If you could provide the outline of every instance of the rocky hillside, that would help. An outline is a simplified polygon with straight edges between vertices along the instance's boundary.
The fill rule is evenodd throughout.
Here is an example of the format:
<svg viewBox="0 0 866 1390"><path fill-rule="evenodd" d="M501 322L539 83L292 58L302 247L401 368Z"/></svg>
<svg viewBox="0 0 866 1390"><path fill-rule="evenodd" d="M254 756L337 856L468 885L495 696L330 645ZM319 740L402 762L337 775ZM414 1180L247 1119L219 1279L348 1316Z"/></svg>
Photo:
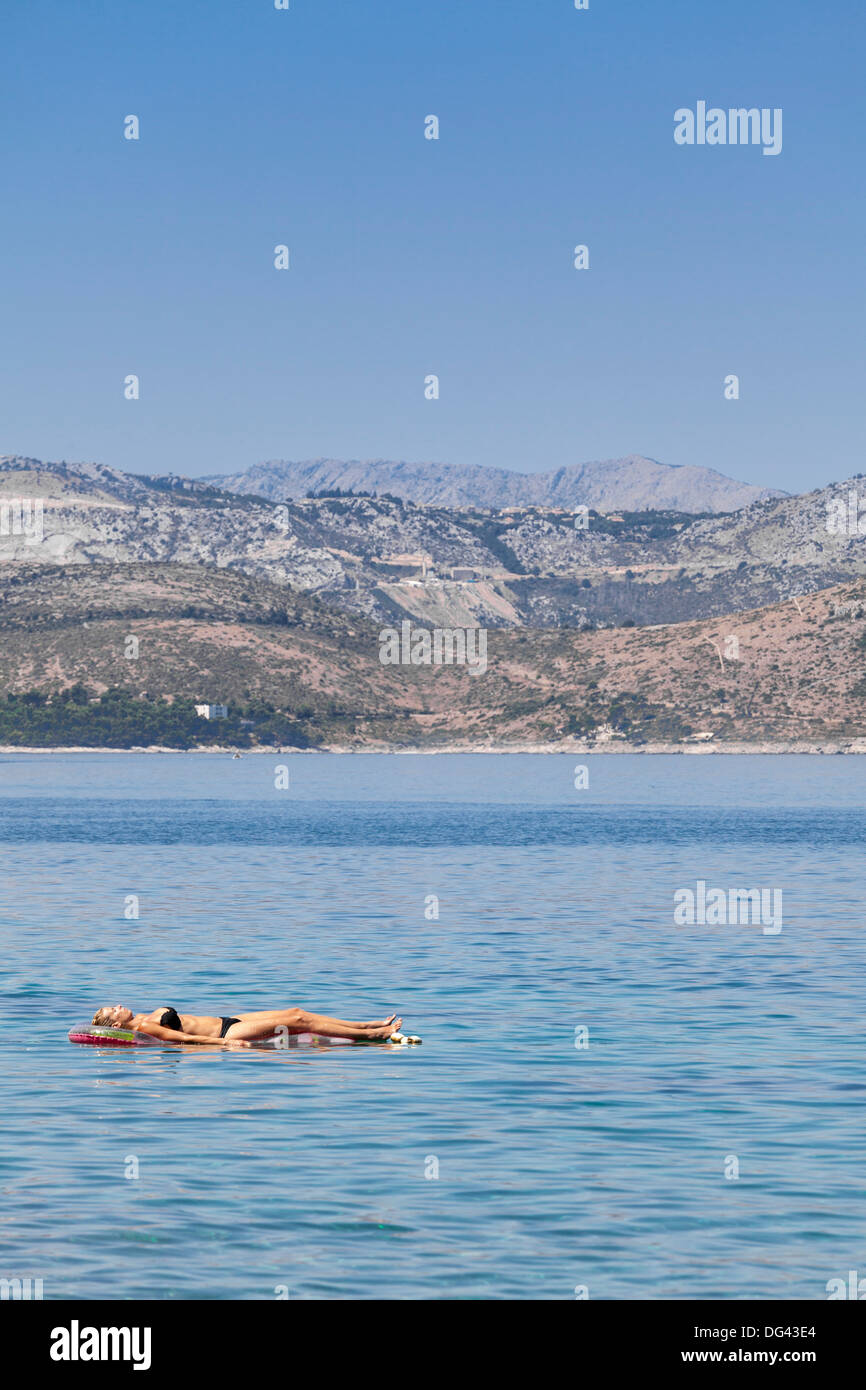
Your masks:
<svg viewBox="0 0 866 1390"><path fill-rule="evenodd" d="M521 473L495 468L444 464L320 459L304 462L270 461L229 476L213 475L204 480L214 486L235 493L258 495L274 502L308 497L325 489L393 495L414 503L453 508L553 507L570 508L583 504L602 512L615 510L642 511L663 509L697 513L729 512L761 499L784 494L733 480L714 470L691 466L674 467L637 455L625 458L583 463L537 473Z"/></svg>
<svg viewBox="0 0 866 1390"><path fill-rule="evenodd" d="M326 497L281 504L223 492L206 484L178 478L136 477L94 464L47 464L24 458L0 459L0 575L21 565L200 564L215 570L230 569L296 593L315 594L332 607L383 622L408 616L427 625L453 626L581 628L685 622L768 605L788 596L803 595L866 573L866 538L855 530L833 533L827 528L828 504L861 489L866 513L866 489L858 478L801 497L763 500L730 515L702 517L674 511L576 515L558 508L513 508L497 511L410 504L394 498ZM14 498L38 499L43 513L38 536L14 525Z"/></svg>
<svg viewBox="0 0 866 1390"><path fill-rule="evenodd" d="M227 570L159 564L16 566L5 571L0 587L5 621L0 656L0 690L55 692L80 682L98 694L115 687L152 701L161 697L227 702L261 701L290 716L310 742L353 748L544 745L576 740L589 747L612 747L625 738L641 747L670 742L698 746L790 742L849 745L866 737L866 583L861 581L717 621L587 632L510 629L489 634L486 671L474 675L461 666L382 666L379 627L363 618L335 613L315 599Z"/></svg>

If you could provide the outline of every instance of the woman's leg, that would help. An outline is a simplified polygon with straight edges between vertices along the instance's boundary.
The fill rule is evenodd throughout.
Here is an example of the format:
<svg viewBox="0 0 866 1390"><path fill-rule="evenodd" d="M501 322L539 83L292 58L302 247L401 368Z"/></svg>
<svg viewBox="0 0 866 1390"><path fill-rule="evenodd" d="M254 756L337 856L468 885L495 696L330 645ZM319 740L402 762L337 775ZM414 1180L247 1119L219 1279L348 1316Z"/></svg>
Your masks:
<svg viewBox="0 0 866 1390"><path fill-rule="evenodd" d="M295 1017L309 1017L309 1011L295 1008L283 1010L271 1010L247 1012L237 1016L241 1022L262 1022L263 1024L276 1021L294 1031L298 1031L294 1022ZM379 1029L396 1022L397 1014L392 1014L383 1019L365 1022L360 1022L317 1015L318 1018L327 1018L334 1024L360 1030Z"/></svg>
<svg viewBox="0 0 866 1390"><path fill-rule="evenodd" d="M401 1027L402 1019L392 1017L384 1022L372 1024L354 1023L316 1014L297 1008L284 1010L255 1012L240 1015L238 1023L231 1025L226 1034L226 1039L262 1039L272 1035L279 1029L287 1029L289 1033L313 1032L327 1036L344 1037L360 1040L384 1040Z"/></svg>
<svg viewBox="0 0 866 1390"><path fill-rule="evenodd" d="M395 1013L384 1019L367 1022L360 1022L341 1019L317 1014L313 1014L308 1011L300 1010L301 1015L308 1019L315 1019L319 1025L331 1025L335 1027L352 1029L358 1032L377 1031L390 1027L391 1031L395 1030L399 1021ZM322 1027L317 1027L315 1031L322 1032L326 1030Z"/></svg>
<svg viewBox="0 0 866 1390"><path fill-rule="evenodd" d="M386 1039L401 1028L402 1020L393 1016L385 1022L369 1024L348 1022L312 1013L303 1013L307 1024L304 1030L328 1036L343 1037L353 1037L359 1039Z"/></svg>

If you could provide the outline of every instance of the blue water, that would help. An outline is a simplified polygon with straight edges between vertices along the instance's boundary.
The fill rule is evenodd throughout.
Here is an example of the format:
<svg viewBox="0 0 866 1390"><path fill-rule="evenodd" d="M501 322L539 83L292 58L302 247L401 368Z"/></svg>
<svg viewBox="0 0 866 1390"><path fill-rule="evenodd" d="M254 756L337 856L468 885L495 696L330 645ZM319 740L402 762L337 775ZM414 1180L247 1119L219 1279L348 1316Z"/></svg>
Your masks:
<svg viewBox="0 0 866 1390"><path fill-rule="evenodd" d="M574 790L574 757L104 755L9 755L0 759L0 940L0 1276L42 1278L45 1298L365 1298L573 1298L579 1285L593 1298L826 1298L826 1281L866 1267L866 1066L863 915L866 761L852 757L588 757L590 788ZM104 1002L217 1014L296 1004L349 1017L374 1018L398 1008L423 1047L271 1053L152 1049L107 1052L69 1045L65 1032ZM710 886L782 889L783 931L766 935L759 926L674 926L673 893L704 878ZM274 788L275 763L289 766L290 788ZM139 896L139 920L123 917L130 894ZM424 917L429 894L439 897L439 920Z"/></svg>

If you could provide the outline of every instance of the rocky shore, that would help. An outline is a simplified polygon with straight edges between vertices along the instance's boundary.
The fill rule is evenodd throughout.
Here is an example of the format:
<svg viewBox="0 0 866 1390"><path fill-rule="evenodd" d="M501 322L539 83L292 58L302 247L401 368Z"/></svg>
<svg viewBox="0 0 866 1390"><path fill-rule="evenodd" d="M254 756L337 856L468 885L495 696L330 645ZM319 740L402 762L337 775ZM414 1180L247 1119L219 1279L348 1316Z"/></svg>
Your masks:
<svg viewBox="0 0 866 1390"><path fill-rule="evenodd" d="M658 755L775 755L780 754L813 755L851 755L866 754L866 737L837 743L804 741L706 744L684 743L632 744L624 740L593 744L571 740L547 743L454 743L434 747L424 746L372 745L368 746L328 745L312 749L264 747L238 749L230 745L201 747L187 750L158 746L125 748L69 747L24 747L0 744L0 756L23 754L55 755L60 754L185 754L233 756L237 752L242 757L265 755L272 756L331 754L423 755L484 754L564 754L580 756L623 754Z"/></svg>

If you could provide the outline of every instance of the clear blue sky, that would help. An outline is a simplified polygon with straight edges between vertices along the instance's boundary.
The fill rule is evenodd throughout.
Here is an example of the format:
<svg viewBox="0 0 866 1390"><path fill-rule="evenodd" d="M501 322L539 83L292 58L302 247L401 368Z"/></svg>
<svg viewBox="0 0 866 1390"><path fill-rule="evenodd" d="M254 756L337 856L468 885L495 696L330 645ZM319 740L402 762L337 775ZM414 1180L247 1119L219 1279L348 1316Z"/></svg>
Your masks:
<svg viewBox="0 0 866 1390"><path fill-rule="evenodd" d="M2 140L0 452L100 461L133 471L224 472L272 457L382 457L498 465L533 470L639 451L669 463L711 466L750 481L799 491L864 469L864 11L862 0L670 0L593 0L583 13L569 0L293 0L285 13L268 0L48 0L3 7L0 23ZM705 98L711 105L783 107L783 153L765 158L759 148L675 146L673 112ZM590 245L590 271L573 270L572 247ZM741 400L723 399L723 376L740 375ZM291 270L273 269L275 244L290 245ZM123 400L123 378L140 375L141 400ZM441 399L424 400L425 374L441 377ZM141 140L123 139L125 115L140 117ZM427 114L441 119L439 142L423 139Z"/></svg>

